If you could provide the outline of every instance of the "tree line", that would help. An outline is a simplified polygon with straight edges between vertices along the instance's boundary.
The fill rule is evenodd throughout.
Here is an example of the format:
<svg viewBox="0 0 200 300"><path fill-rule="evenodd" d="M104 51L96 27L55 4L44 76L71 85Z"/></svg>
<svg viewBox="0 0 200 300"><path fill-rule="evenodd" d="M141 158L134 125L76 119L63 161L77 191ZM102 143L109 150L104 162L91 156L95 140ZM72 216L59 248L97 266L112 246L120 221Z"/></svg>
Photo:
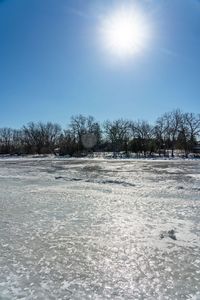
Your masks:
<svg viewBox="0 0 200 300"><path fill-rule="evenodd" d="M31 122L24 126L19 130L10 128L0 128L0 154L20 155L29 154L53 154L60 155L81 156L91 152L113 152L113 156L117 156L117 154L123 152L127 156L131 153L135 153L138 157L142 156L146 157L151 156L156 154L160 156L174 156L175 150L181 150L187 158L189 153L193 152L198 143L200 135L200 114L188 113L183 113L178 109L164 114L157 119L153 125L146 121L134 121L122 119L111 121L107 120L101 124L91 116L86 117L82 115L72 116L67 129L62 129L59 124L50 122L45 123L41 122Z"/></svg>

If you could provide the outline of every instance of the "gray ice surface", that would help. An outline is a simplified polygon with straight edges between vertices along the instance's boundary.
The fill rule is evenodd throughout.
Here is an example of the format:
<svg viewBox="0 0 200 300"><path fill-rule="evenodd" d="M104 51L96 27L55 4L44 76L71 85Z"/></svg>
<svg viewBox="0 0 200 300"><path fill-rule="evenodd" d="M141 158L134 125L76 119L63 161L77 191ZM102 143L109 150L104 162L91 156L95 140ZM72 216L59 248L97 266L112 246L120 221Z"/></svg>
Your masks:
<svg viewBox="0 0 200 300"><path fill-rule="evenodd" d="M0 299L21 299L26 300L105 299L200 299L200 161L160 161L76 160L40 160L22 159L20 160L0 160ZM176 239L171 238L169 233L172 229Z"/></svg>

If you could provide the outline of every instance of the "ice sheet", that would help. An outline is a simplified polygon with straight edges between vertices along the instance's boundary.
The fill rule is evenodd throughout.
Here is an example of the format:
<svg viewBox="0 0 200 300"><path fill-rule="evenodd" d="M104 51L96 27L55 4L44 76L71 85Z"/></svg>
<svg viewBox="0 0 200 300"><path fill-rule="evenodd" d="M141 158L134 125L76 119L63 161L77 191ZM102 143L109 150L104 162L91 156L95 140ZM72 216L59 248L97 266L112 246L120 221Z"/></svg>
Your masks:
<svg viewBox="0 0 200 300"><path fill-rule="evenodd" d="M199 299L200 291L200 161L140 161L88 160L23 159L19 160L0 160L0 299L22 299L26 300L43 299L191 299ZM169 230L174 230L176 239L169 237Z"/></svg>

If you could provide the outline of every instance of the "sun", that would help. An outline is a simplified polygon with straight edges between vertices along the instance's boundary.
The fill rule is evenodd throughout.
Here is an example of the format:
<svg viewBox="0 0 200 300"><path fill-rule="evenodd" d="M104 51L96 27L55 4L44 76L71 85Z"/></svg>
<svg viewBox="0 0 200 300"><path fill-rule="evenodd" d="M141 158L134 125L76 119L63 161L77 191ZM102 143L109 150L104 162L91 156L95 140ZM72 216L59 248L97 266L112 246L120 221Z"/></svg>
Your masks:
<svg viewBox="0 0 200 300"><path fill-rule="evenodd" d="M148 43L150 36L150 27L144 15L135 9L124 8L120 8L109 15L103 19L101 27L101 33L102 41L106 49L112 54L114 54L122 58L126 58L134 55L144 50Z"/></svg>

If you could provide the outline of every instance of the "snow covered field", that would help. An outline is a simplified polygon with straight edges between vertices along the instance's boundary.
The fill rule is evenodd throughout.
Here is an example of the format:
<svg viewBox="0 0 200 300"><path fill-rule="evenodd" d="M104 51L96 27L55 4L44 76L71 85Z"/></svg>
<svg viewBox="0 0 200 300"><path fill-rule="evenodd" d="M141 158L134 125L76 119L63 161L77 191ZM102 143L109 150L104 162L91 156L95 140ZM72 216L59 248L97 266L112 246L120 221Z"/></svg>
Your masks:
<svg viewBox="0 0 200 300"><path fill-rule="evenodd" d="M0 299L48 300L84 299L200 299L200 161L159 161L77 160L39 160L24 159L18 160L2 160L0 162Z"/></svg>

